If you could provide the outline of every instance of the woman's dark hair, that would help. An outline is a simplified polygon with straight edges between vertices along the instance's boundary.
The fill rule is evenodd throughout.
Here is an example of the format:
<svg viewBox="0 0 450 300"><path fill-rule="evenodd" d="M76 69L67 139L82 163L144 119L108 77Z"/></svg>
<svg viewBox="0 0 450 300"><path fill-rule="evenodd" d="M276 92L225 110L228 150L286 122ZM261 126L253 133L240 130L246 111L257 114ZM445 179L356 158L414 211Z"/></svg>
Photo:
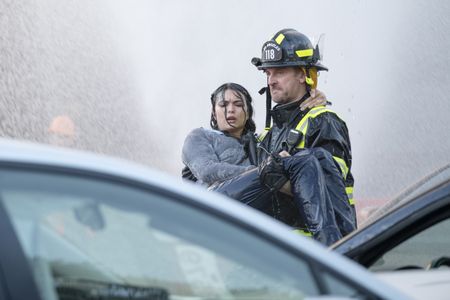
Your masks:
<svg viewBox="0 0 450 300"><path fill-rule="evenodd" d="M244 113L247 114L248 112L248 118L245 124L244 129L242 135L246 134L248 132L255 132L256 128L255 123L253 119L253 112L252 99L248 91L242 86L236 83L230 83L225 83L220 86L212 93L211 98L211 103L212 107L211 116L210 122L211 128L218 130L219 129L215 115L215 105L219 97L223 100L224 96L226 90L230 90L234 92L239 99L245 101L247 109L247 113L244 109ZM244 99L241 99L243 95Z"/></svg>

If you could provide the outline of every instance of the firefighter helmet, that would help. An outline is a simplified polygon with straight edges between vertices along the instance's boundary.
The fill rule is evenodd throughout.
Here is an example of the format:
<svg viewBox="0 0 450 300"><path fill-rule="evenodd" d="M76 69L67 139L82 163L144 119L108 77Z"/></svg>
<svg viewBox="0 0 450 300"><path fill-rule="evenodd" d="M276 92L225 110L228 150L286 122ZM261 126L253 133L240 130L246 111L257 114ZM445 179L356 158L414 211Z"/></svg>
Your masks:
<svg viewBox="0 0 450 300"><path fill-rule="evenodd" d="M319 71L323 70L328 71L328 68L320 63L320 55L318 45L314 48L308 37L301 33L293 29L283 29L276 33L272 39L263 44L261 58L253 58L252 62L258 69L262 70L267 68L297 66L308 68L315 68Z"/></svg>

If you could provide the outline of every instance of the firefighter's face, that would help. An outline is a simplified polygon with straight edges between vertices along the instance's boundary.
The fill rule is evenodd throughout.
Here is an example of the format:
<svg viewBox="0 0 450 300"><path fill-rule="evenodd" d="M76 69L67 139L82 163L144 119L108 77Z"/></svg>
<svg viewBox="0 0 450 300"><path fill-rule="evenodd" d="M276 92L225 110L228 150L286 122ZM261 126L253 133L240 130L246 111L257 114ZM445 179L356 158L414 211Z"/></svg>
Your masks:
<svg viewBox="0 0 450 300"><path fill-rule="evenodd" d="M214 108L214 112L217 122L218 127L220 131L227 131L231 135L239 138L241 135L245 126L247 119L247 109L246 102L244 96L233 90L227 89L222 95L218 95L218 99L217 97Z"/></svg>
<svg viewBox="0 0 450 300"><path fill-rule="evenodd" d="M298 100L306 93L305 79L305 75L300 68L288 67L282 68L270 68L264 69L267 77L267 82L270 88L271 96L273 101L279 104L289 103L293 101Z"/></svg>

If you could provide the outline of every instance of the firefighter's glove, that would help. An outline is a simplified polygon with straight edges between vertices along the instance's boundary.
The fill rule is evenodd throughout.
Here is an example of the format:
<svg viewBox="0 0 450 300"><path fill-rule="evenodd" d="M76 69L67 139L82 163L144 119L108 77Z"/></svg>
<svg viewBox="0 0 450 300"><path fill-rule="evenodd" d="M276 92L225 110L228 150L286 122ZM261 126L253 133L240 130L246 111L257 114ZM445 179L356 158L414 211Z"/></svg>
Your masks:
<svg viewBox="0 0 450 300"><path fill-rule="evenodd" d="M283 186L289 179L287 176L282 164L281 157L275 153L270 156L264 161L259 165L258 170L259 178L261 183L272 191L279 191Z"/></svg>

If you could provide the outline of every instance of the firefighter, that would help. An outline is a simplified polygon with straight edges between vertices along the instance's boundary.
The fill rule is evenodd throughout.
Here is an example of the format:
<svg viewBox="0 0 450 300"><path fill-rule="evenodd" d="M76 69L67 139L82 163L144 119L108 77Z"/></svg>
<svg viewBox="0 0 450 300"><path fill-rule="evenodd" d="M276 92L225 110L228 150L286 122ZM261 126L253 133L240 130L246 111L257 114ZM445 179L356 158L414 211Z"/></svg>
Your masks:
<svg viewBox="0 0 450 300"><path fill-rule="evenodd" d="M266 118L266 127L264 131L259 137L258 154L259 164L271 159L271 155L276 154L283 157L296 156L312 149L323 149L318 158L320 162L320 155L330 155L341 174L340 180L345 184L346 198L339 197L340 192L334 188L340 184L335 177L328 177L327 182L328 191L331 197L332 205L328 208L335 216L335 220L342 235L346 235L356 227L356 216L353 198L353 177L351 171L352 156L349 136L346 124L336 113L324 106L317 107L303 111L299 110L299 105L310 96L310 91L317 88L318 72L328 70L320 61L320 50L318 46L314 47L309 39L303 34L293 29L283 29L276 33L272 39L263 44L260 58L253 58L252 62L258 69L263 71L267 78L267 86L265 90L268 107L268 116L274 121L271 125ZM305 233L311 232L314 236L317 232L317 226L326 226L326 215L331 213L323 210L319 203L312 203L306 198L299 199L301 216L303 220L302 229ZM272 110L269 105L272 101L276 103ZM298 187L300 192L302 187Z"/></svg>

